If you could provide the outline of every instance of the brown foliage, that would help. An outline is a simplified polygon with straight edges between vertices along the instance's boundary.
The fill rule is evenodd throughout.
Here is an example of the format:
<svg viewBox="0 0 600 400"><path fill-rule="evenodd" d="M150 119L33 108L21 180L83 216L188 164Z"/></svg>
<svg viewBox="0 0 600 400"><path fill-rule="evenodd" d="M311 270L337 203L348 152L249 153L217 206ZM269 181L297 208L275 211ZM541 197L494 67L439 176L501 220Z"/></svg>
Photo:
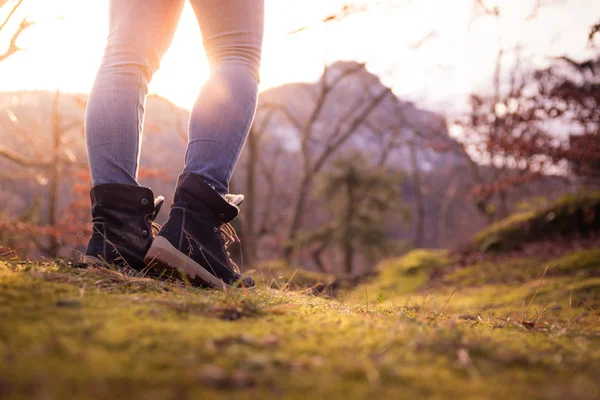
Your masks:
<svg viewBox="0 0 600 400"><path fill-rule="evenodd" d="M531 73L521 71L518 64L512 72L508 90L487 96L471 95L471 112L462 123L465 133L465 150L489 167L493 173L487 175L480 173L478 164L473 166L479 177L470 194L486 204L493 195L501 195L515 188L551 173L582 179L585 183L596 184L600 175L600 82L597 75L600 70L600 58L577 62L566 57L559 57L551 67Z"/></svg>

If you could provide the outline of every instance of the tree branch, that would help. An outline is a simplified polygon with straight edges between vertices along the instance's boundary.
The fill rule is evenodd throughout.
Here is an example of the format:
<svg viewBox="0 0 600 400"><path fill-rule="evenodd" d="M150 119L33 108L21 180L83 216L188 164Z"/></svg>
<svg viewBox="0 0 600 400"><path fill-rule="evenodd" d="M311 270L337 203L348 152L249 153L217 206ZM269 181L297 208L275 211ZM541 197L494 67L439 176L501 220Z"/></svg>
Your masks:
<svg viewBox="0 0 600 400"><path fill-rule="evenodd" d="M2 31L11 19L14 14L21 5L22 4L24 0L18 0L13 7L5 19L0 26L0 32Z"/></svg>
<svg viewBox="0 0 600 400"><path fill-rule="evenodd" d="M324 17L319 21L313 23L306 26L301 27L289 32L288 34L293 34L298 33L321 24L328 23L335 21L339 21L353 15L370 11L374 7L386 6L390 8L396 8L400 6L396 1L390 0L379 0L375 1L366 1L365 4L359 5L349 2L341 7L337 13L331 14Z"/></svg>
<svg viewBox="0 0 600 400"><path fill-rule="evenodd" d="M325 148L313 167L313 171L319 171L325 162L333 152L347 140L366 119L370 114L391 92L389 88L385 88L382 92L377 95L370 103L354 120L346 130L340 137Z"/></svg>
<svg viewBox="0 0 600 400"><path fill-rule="evenodd" d="M598 22L598 23L591 27L588 38L589 42L592 42L596 34L600 32L600 22Z"/></svg>
<svg viewBox="0 0 600 400"><path fill-rule="evenodd" d="M287 107L282 104L270 103L262 103L262 108L281 112L284 116L298 131L303 131L304 127L298 119Z"/></svg>
<svg viewBox="0 0 600 400"><path fill-rule="evenodd" d="M43 161L38 159L30 158L25 157L8 148L4 147L0 147L0 156L12 162L25 167L47 167L51 164L47 161Z"/></svg>
<svg viewBox="0 0 600 400"><path fill-rule="evenodd" d="M0 55L0 63L16 53L22 50L16 43L19 37L24 31L36 23L32 21L28 21L25 17L21 22L18 29L14 32L9 43L9 45L4 54Z"/></svg>

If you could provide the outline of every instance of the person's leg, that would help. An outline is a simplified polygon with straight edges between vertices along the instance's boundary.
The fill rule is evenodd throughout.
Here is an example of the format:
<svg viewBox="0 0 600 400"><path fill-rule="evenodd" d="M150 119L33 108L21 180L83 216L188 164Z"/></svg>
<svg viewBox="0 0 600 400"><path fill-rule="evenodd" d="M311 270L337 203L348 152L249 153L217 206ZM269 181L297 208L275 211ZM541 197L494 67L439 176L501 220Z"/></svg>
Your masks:
<svg viewBox="0 0 600 400"><path fill-rule="evenodd" d="M161 59L171 43L185 0L110 0L109 31L104 56L89 97L86 113L86 142L93 185L115 183L137 185L137 172L145 103L148 85L153 74L158 68Z"/></svg>
<svg viewBox="0 0 600 400"><path fill-rule="evenodd" d="M229 223L237 217L242 196L227 195L229 181L246 139L255 113L263 30L264 8L263 0L191 0L203 34L204 44L211 70L209 79L202 89L190 117L189 140L184 171L178 180L173 203L168 220L146 254L145 261L158 269L177 270L192 283L220 288L224 286L240 284L253 287L255 281L249 276L243 277L227 251L227 246L238 237Z"/></svg>
<svg viewBox="0 0 600 400"><path fill-rule="evenodd" d="M243 147L253 119L256 106L264 22L264 0L191 0L202 33L204 45L210 68L210 74L208 80L203 87L191 112L189 126L189 141L186 155L184 172L190 172L200 175L221 194L227 193L229 181Z"/></svg>
<svg viewBox="0 0 600 400"><path fill-rule="evenodd" d="M93 186L91 192L93 230L82 262L89 264L109 264L127 265L137 270L146 267L143 259L153 240L153 230L152 221L156 216L164 199L156 198L150 189L138 185L137 172L145 102L148 85L171 41L185 0L111 0L109 31L105 53L89 98L86 114L86 141Z"/></svg>

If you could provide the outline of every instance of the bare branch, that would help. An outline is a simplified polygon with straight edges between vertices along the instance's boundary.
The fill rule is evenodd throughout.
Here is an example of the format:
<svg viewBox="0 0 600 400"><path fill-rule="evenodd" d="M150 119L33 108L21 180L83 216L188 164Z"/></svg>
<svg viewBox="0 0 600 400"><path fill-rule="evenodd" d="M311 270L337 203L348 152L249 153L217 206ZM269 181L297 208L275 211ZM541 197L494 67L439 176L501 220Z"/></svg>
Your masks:
<svg viewBox="0 0 600 400"><path fill-rule="evenodd" d="M38 143L39 141L34 138L35 135L29 130L25 129L21 124L17 116L8 108L5 112L12 125L15 129L17 134L25 140L27 146L33 151L34 155L39 156L43 153L39 149ZM36 123L36 132L39 128L39 123Z"/></svg>
<svg viewBox="0 0 600 400"><path fill-rule="evenodd" d="M46 167L51 164L47 161L40 160L36 158L31 158L25 157L10 149L5 147L0 147L0 156L12 162L25 167Z"/></svg>
<svg viewBox="0 0 600 400"><path fill-rule="evenodd" d="M485 4L484 0L475 0L475 4L480 7L484 14L489 15L499 16L500 15L500 11L498 7L496 6L495 6L491 8L489 7Z"/></svg>
<svg viewBox="0 0 600 400"><path fill-rule="evenodd" d="M385 88L374 98L371 101L367 106L353 121L350 125L338 139L325 148L315 164L314 163L313 171L319 171L325 162L333 152L345 142L362 124L371 113L388 95L392 93L389 88Z"/></svg>
<svg viewBox="0 0 600 400"><path fill-rule="evenodd" d="M600 22L598 22L598 23L591 27L589 34L588 39L590 43L592 42L596 34L600 32Z"/></svg>
<svg viewBox="0 0 600 400"><path fill-rule="evenodd" d="M283 149L279 144L276 148L270 163L268 164L262 159L259 160L259 165L262 173L267 183L267 188L266 193L274 194L277 187L277 181L276 176L279 163L279 159ZM260 223L258 225L259 227L258 232L262 234L269 233L270 229L269 227L274 225L272 221L282 220L281 216L273 213L274 208L273 203L276 198L274 195L270 195L266 198Z"/></svg>
<svg viewBox="0 0 600 400"><path fill-rule="evenodd" d="M303 131L304 127L298 119L287 107L282 104L270 103L265 103L260 106L265 109L281 112L284 116L298 131Z"/></svg>
<svg viewBox="0 0 600 400"><path fill-rule="evenodd" d="M342 132L342 127L349 121L356 110L360 108L360 105L364 102L364 98L360 97L345 111L341 114L334 128L332 133L327 140L327 144L334 142L338 139L338 137Z"/></svg>
<svg viewBox="0 0 600 400"><path fill-rule="evenodd" d="M304 164L305 169L310 169L310 157L308 144L312 139L314 132L313 128L321 113L326 103L329 96L337 87L342 82L347 78L359 72L364 70L364 64L357 64L343 71L329 83L327 81L328 72L330 71L330 67L325 67L321 82L321 92L317 102L307 122L302 131L301 142L301 147ZM338 129L341 129L341 125Z"/></svg>
<svg viewBox="0 0 600 400"><path fill-rule="evenodd" d="M397 1L391 0L380 0L376 1L367 1L366 4L359 5L352 3L347 3L336 13L327 15L320 20L306 26L301 27L289 32L288 34L293 34L298 33L322 24L336 21L340 21L348 17L353 15L370 11L375 7L387 6L389 8L396 8L400 6ZM410 3L410 1L404 3Z"/></svg>
<svg viewBox="0 0 600 400"><path fill-rule="evenodd" d="M25 17L21 22L17 30L13 34L9 43L8 47L4 53L0 55L0 62L4 61L9 57L22 50L16 43L19 37L24 31L36 23L33 21L28 21Z"/></svg>
<svg viewBox="0 0 600 400"><path fill-rule="evenodd" d="M365 63L357 63L351 67L345 70L334 79L331 83L327 84L326 74L323 74L323 80L327 86L330 91L334 89L338 84L346 78L365 69ZM329 68L326 69L329 70Z"/></svg>
<svg viewBox="0 0 600 400"><path fill-rule="evenodd" d="M392 128L392 133L390 138L382 145L379 159L376 165L382 168L387 162L391 153L400 146L403 142L401 134L402 130L402 126L397 126L399 127ZM372 125L367 121L367 125L373 130Z"/></svg>
<svg viewBox="0 0 600 400"><path fill-rule="evenodd" d="M18 9L20 7L24 0L18 0L13 7L5 19L0 26L0 32L2 31L11 19L14 14Z"/></svg>
<svg viewBox="0 0 600 400"><path fill-rule="evenodd" d="M428 41L437 37L439 33L433 30L420 39L420 40L413 44L409 44L409 48L413 50L416 50L420 48Z"/></svg>
<svg viewBox="0 0 600 400"><path fill-rule="evenodd" d="M536 18L540 9L543 4L543 0L536 0L536 1L530 14L525 18L529 20L534 19Z"/></svg>
<svg viewBox="0 0 600 400"><path fill-rule="evenodd" d="M473 0L473 3L470 20L468 24L467 31L470 31L472 24L479 18L483 16L489 16L491 15L497 18L500 16L500 11L498 7L489 8L484 2L484 0Z"/></svg>

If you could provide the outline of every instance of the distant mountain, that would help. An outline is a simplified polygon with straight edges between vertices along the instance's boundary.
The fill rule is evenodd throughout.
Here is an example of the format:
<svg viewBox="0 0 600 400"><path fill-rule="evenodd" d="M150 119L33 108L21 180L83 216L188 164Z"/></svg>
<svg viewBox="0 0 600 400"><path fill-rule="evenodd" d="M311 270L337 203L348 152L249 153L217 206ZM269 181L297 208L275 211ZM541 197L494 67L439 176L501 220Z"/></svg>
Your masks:
<svg viewBox="0 0 600 400"><path fill-rule="evenodd" d="M372 94L377 93L385 88L379 77L366 69L363 64L352 61L338 61L330 66L327 73L327 81L331 82L343 74L348 74L341 85L331 92L331 99L323 110L324 115L333 114L352 105L356 100L360 100L367 91ZM373 114L377 118L390 122L396 122L398 115L407 128L414 129L428 134L436 132L442 133L446 132L445 118L438 114L418 107L413 103L390 97L379 105ZM281 103L285 104L294 111L300 121L306 120L314 102L314 96L318 91L320 82L303 83L286 84L263 92L260 97L261 103Z"/></svg>
<svg viewBox="0 0 600 400"><path fill-rule="evenodd" d="M456 151L457 143L448 135L445 117L394 96L389 96L372 112L368 120L370 124L385 130L400 123L401 137L407 139L413 137L415 133L433 140L440 145L446 145L451 151L438 152L425 145L423 141L416 141L420 153L419 162L421 168L425 170L447 167L465 162L463 155ZM317 123L325 136L332 127L321 121L330 121L331 125L339 120L339 115L367 98L385 89L379 77L371 73L360 64L352 61L339 61L330 66L327 80L331 82L342 74L352 71L352 74L344 79L344 83L332 91ZM294 115L299 122L305 123L313 110L317 95L320 91L319 82L309 83L290 83L263 92L260 96L260 106L283 105ZM272 119L267 133L273 137L283 139L286 148L293 150L299 148L298 138L292 126L282 114L276 114ZM358 148L366 150L373 146L372 135L368 135L369 128L362 126L347 144L346 148ZM397 167L411 170L408 148L399 148L391 157L389 162ZM256 118L259 125L265 114L258 113Z"/></svg>

